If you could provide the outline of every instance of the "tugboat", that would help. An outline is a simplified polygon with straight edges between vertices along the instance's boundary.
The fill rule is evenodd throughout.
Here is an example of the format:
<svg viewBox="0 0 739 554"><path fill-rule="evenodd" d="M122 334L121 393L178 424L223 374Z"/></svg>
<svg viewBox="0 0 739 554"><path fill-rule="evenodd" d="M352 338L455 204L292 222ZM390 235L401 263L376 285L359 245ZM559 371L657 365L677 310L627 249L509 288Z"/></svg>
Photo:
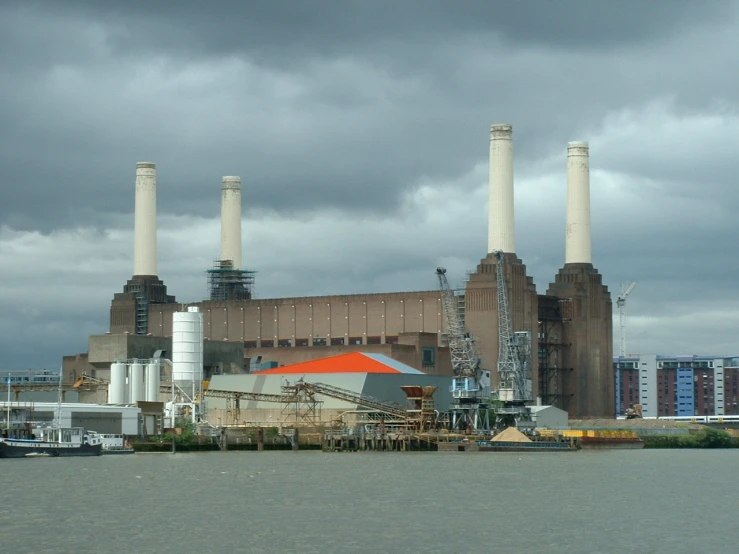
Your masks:
<svg viewBox="0 0 739 554"><path fill-rule="evenodd" d="M0 439L0 458L6 458L80 456L98 456L102 454L102 440L93 433L89 433L83 428L50 428L36 430L41 436L29 438L11 438L6 436Z"/></svg>

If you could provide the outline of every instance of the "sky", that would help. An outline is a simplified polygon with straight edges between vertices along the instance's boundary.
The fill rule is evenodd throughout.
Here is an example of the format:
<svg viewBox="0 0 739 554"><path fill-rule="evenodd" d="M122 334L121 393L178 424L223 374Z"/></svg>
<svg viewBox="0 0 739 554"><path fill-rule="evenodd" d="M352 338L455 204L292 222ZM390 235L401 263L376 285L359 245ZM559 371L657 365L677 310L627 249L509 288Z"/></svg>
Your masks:
<svg viewBox="0 0 739 554"><path fill-rule="evenodd" d="M489 128L494 122L514 125L516 248L542 295L564 261L567 141L590 142L593 260L615 300L622 283L639 282L627 301L627 351L646 354L739 354L739 260L737 256L739 146L739 2L731 0L563 1L317 0L107 2L23 0L0 5L0 369L58 368L64 355L87 351L88 336L108 331L110 301L132 274L135 163L157 163L159 275L179 301L198 301L206 296L206 271L219 255L221 176L242 177L244 265L256 271L257 298L435 289L435 267L445 265L451 280L459 284L487 253ZM618 352L618 319L613 325Z"/></svg>

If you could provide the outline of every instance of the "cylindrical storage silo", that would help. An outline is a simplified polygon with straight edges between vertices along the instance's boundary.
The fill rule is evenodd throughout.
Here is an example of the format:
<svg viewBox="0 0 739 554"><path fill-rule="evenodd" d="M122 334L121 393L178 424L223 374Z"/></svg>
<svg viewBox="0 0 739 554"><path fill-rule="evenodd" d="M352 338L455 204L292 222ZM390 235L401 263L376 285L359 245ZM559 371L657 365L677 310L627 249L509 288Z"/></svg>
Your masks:
<svg viewBox="0 0 739 554"><path fill-rule="evenodd" d="M146 400L150 402L159 402L160 386L160 366L158 361L150 361L146 367Z"/></svg>
<svg viewBox="0 0 739 554"><path fill-rule="evenodd" d="M124 363L117 362L110 365L110 383L108 393L108 402L111 404L124 404L126 399L126 364Z"/></svg>
<svg viewBox="0 0 739 554"><path fill-rule="evenodd" d="M197 308L190 308L188 312L173 312L172 355L172 379L182 387L185 383L202 382L203 340L203 332L202 315Z"/></svg>
<svg viewBox="0 0 739 554"><path fill-rule="evenodd" d="M144 401L144 384L143 380L144 376L144 366L140 361L136 360L130 365L130 380L131 386L130 403L133 404L140 401Z"/></svg>

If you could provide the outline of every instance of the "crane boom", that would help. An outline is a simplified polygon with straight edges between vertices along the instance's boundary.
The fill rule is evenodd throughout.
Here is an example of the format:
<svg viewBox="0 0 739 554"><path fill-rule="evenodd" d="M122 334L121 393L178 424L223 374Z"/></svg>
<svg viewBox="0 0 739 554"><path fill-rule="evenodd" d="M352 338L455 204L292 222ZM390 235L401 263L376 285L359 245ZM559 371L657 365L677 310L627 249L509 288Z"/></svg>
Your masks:
<svg viewBox="0 0 739 554"><path fill-rule="evenodd" d="M445 318L447 343L449 347L455 377L450 388L453 400L450 411L451 428L484 431L489 431L488 403L490 395L490 372L482 368L482 362L475 345L474 337L466 330L463 312L463 304L451 288L448 281L445 268L437 267L436 270Z"/></svg>
<svg viewBox="0 0 739 554"><path fill-rule="evenodd" d="M480 359L475 348L474 341L470 334L466 332L462 316L459 312L459 307L455 293L451 288L448 281L445 268L437 267L436 272L442 299L447 331L447 340L450 351L452 364L455 375L462 377L476 377L480 364Z"/></svg>
<svg viewBox="0 0 739 554"><path fill-rule="evenodd" d="M624 290L623 283L621 285L621 293L617 298L616 302L619 312L620 340L620 350L619 355L624 358L627 354L626 349L626 299L636 286L638 282L634 281Z"/></svg>
<svg viewBox="0 0 739 554"><path fill-rule="evenodd" d="M495 256L498 261L496 269L498 300L499 352L497 368L500 382L498 393L498 399L507 402L522 404L531 400L531 378L528 371L530 364L530 333L524 331L513 333L511 323L507 282L505 275L504 256L503 251L495 251Z"/></svg>

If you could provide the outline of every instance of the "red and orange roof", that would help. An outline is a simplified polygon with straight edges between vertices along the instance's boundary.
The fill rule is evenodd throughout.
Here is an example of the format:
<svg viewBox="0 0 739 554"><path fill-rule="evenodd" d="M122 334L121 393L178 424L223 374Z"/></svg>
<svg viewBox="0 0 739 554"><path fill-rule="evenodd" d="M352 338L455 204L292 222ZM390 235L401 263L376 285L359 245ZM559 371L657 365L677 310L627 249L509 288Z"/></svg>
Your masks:
<svg viewBox="0 0 739 554"><path fill-rule="evenodd" d="M357 352L353 352L305 362L254 372L256 374L308 374L337 373L374 373L397 374L423 374L422 372L382 354L377 354Z"/></svg>

